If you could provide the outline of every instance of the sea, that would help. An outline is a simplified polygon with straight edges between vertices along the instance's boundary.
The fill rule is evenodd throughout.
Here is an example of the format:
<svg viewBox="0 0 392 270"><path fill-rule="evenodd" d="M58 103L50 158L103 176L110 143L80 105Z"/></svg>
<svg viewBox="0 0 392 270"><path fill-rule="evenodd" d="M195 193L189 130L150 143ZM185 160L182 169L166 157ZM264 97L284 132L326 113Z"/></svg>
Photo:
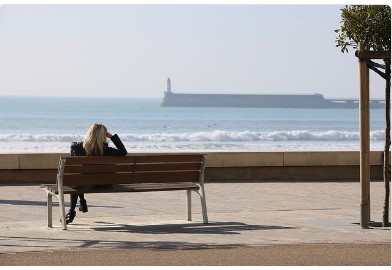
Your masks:
<svg viewBox="0 0 392 270"><path fill-rule="evenodd" d="M71 97L24 97L2 96L0 100L0 153L69 153L71 142L82 140L88 128L94 123L104 124L112 134L118 134L129 152L252 152L256 151L269 152L304 151L356 151L360 149L359 132L359 109L301 109L251 108L207 108L185 107L160 107L160 98L105 98ZM382 151L384 146L384 109L372 109L370 113L371 151Z"/></svg>

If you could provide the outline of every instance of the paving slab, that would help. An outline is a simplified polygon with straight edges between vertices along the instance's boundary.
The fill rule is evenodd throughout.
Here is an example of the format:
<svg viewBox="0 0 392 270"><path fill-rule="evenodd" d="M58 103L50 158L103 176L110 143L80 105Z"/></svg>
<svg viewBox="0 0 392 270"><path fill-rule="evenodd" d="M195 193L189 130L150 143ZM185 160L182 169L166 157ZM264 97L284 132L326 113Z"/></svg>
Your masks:
<svg viewBox="0 0 392 270"><path fill-rule="evenodd" d="M5 254L32 252L87 250L96 249L101 250L149 248L168 249L185 249L253 247L285 245L336 244L387 244L390 251L391 229L376 226L363 230L358 223L360 219L360 184L352 182L299 182L279 183L241 182L206 183L206 193L209 223L203 225L200 202L196 193L192 196L193 221L186 221L186 191L166 192L107 194L86 194L89 209L88 213L77 212L76 218L66 231L62 230L59 220L60 212L56 203L53 209L53 228L46 228L46 195L38 186L0 186L0 253ZM371 219L380 222L382 218L384 195L384 184L379 182L371 183Z"/></svg>

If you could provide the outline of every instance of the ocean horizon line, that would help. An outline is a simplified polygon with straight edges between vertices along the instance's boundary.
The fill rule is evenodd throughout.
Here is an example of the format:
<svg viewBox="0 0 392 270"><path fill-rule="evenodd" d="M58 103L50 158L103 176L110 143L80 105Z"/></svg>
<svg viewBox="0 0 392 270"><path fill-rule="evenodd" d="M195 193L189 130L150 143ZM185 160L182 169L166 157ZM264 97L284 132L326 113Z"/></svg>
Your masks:
<svg viewBox="0 0 392 270"><path fill-rule="evenodd" d="M73 98L90 99L88 98L95 99L121 99L125 98L134 99L153 99L157 100L162 98L160 97L149 97L121 96L66 96L58 95L60 96L55 95L51 96L45 95L40 95L36 96L30 95L0 95L0 99L1 97L10 98Z"/></svg>
<svg viewBox="0 0 392 270"><path fill-rule="evenodd" d="M331 100L337 100L344 99L353 100L359 99L359 95L357 96L339 96L341 97L333 96L329 96L322 93L308 93L304 92L302 93L298 92L294 93L280 92L270 92L266 93L254 92L208 92L202 91L198 92L196 91L186 92L182 92L172 91L173 94L198 95L257 95L261 95L292 96L305 96L320 95L327 99ZM75 98L86 98L103 99L108 98L119 99L123 98L136 99L163 99L165 90L161 90L161 95L153 96L139 96L123 95L119 96L103 95L94 96L88 95L74 96L76 95L28 95L4 95L0 94L0 99L1 97L16 98ZM385 95L380 97L370 97L371 100L385 100Z"/></svg>

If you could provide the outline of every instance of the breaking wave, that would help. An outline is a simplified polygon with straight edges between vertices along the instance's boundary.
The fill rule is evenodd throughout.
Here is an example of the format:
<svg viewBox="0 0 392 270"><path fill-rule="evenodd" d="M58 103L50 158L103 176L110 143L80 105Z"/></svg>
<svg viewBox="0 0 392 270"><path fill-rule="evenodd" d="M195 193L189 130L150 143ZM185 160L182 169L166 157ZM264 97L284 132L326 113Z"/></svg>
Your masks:
<svg viewBox="0 0 392 270"><path fill-rule="evenodd" d="M355 141L359 140L359 132L338 131L334 130L324 131L311 131L303 130L281 131L264 132L244 131L228 131L216 130L214 131L186 132L182 133L169 133L135 134L119 134L121 138L124 142L185 142L246 142L269 141ZM0 142L65 142L80 141L84 135L66 134L0 134ZM383 141L386 133L382 130L371 131L370 139L374 141Z"/></svg>

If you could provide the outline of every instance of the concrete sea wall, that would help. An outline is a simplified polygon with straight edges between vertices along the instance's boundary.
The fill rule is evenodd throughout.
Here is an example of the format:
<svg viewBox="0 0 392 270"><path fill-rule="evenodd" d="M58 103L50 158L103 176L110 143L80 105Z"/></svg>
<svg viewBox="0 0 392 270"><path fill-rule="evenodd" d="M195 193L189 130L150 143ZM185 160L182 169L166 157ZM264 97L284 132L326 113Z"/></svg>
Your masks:
<svg viewBox="0 0 392 270"><path fill-rule="evenodd" d="M339 152L335 152L208 152L205 176L206 181L217 181L221 180L228 181L317 181L359 181L359 151L345 151ZM22 153L20 154L0 154L0 184L29 184L54 183L57 171L58 162L60 156L69 156L69 154L63 153ZM382 181L383 177L383 153L380 151L375 151L370 154L371 174L371 181Z"/></svg>

